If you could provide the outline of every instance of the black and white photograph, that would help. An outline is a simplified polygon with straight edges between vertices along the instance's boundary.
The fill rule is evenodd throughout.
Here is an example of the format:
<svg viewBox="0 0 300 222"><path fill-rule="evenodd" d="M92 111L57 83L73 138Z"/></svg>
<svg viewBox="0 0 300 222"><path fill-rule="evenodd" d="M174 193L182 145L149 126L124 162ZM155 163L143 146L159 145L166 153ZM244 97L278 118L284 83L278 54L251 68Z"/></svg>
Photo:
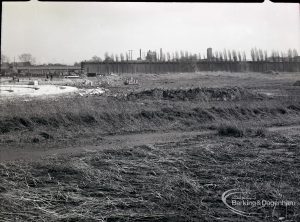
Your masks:
<svg viewBox="0 0 300 222"><path fill-rule="evenodd" d="M32 0L28 1L2 1L1 22L0 124L0 222L226 222L300 222L300 3L276 3L266 0L262 3L156 2L57 2Z"/></svg>

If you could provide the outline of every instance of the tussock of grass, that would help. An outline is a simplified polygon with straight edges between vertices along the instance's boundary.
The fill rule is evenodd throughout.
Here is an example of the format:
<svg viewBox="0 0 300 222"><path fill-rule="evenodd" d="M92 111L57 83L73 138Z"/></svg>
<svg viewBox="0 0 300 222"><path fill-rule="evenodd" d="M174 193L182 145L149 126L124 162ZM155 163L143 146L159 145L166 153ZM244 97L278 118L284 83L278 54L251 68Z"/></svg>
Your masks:
<svg viewBox="0 0 300 222"><path fill-rule="evenodd" d="M236 125L229 125L221 124L218 129L218 134L221 136L226 136L243 137L245 134L244 129L243 129L240 127Z"/></svg>
<svg viewBox="0 0 300 222"><path fill-rule="evenodd" d="M241 123L240 124L235 122L236 123L222 123L217 127L217 131L219 136L238 137L250 136L259 137L265 137L267 133L266 129L264 128L250 128L246 126Z"/></svg>

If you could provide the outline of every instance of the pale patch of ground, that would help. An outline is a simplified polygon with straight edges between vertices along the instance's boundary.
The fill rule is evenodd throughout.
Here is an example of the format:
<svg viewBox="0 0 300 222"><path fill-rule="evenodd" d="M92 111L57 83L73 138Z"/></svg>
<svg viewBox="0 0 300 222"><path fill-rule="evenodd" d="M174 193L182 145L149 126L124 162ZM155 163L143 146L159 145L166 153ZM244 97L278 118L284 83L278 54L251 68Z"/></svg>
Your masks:
<svg viewBox="0 0 300 222"><path fill-rule="evenodd" d="M44 85L1 85L0 88L0 94L1 98L24 97L24 96L35 97L51 95L56 95L69 93L73 93L78 91L78 88L74 87L66 86Z"/></svg>

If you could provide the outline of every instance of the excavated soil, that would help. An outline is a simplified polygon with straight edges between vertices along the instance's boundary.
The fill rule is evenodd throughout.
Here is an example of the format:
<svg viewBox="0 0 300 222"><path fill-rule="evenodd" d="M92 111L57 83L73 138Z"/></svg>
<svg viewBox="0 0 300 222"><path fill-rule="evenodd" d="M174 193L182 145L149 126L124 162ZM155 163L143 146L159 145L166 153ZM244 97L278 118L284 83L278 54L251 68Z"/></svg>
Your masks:
<svg viewBox="0 0 300 222"><path fill-rule="evenodd" d="M133 92L127 95L126 99L131 101L134 100L152 99L153 100L187 100L191 101L195 100L200 101L236 101L250 99L262 99L266 97L261 94L253 92L243 88L238 87L222 88L201 88L197 88L183 89L161 89L157 88L138 92Z"/></svg>

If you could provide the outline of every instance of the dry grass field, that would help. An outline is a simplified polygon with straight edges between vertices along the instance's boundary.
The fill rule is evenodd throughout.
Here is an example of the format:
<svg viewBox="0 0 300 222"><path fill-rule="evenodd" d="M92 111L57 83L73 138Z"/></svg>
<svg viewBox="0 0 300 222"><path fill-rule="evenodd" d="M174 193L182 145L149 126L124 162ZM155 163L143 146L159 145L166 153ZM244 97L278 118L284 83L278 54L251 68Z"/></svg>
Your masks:
<svg viewBox="0 0 300 222"><path fill-rule="evenodd" d="M104 83L99 79L89 79L100 84L108 90L106 94L81 96L77 94L50 98L20 98L0 101L0 221L262 221L300 221L300 87L293 84L300 79L300 73L281 73L277 75L258 73L240 73L200 72L202 73L150 74L126 74L114 77L114 81ZM231 211L222 200L222 194L231 189L250 190L255 196L256 200L265 200L270 202L289 201L296 204L288 206L276 205L236 207L242 212L255 212L247 216ZM124 85L123 81L131 77L137 79L139 85Z"/></svg>

